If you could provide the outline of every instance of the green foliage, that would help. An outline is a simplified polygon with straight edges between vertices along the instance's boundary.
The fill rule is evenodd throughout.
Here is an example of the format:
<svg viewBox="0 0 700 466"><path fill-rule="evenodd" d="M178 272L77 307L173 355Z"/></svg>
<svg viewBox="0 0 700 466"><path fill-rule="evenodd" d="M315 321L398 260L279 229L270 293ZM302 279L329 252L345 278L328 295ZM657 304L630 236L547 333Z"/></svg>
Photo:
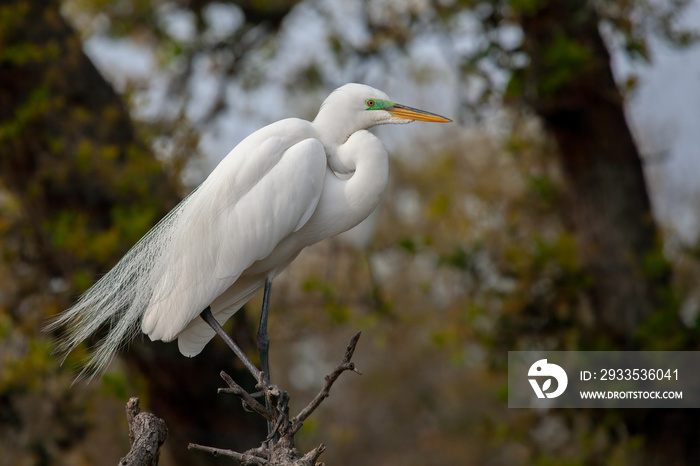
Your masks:
<svg viewBox="0 0 700 466"><path fill-rule="evenodd" d="M472 251L467 251L463 245L456 245L449 254L440 256L438 261L438 265L452 267L464 270L468 270L473 269L475 260L475 253L480 249L478 244Z"/></svg>
<svg viewBox="0 0 700 466"><path fill-rule="evenodd" d="M505 101L517 101L522 98L524 93L525 87L525 77L522 69L515 69L511 74L505 89L504 96Z"/></svg>
<svg viewBox="0 0 700 466"><path fill-rule="evenodd" d="M541 96L546 97L556 95L568 86L590 66L595 59L589 47L562 33L555 35L553 40L542 53L545 70L538 85Z"/></svg>
<svg viewBox="0 0 700 466"><path fill-rule="evenodd" d="M46 86L42 86L32 90L28 97L15 111L12 119L0 121L0 143L6 144L14 139L20 138L26 130L28 125L57 107L56 106L58 99L50 96L50 89Z"/></svg>
<svg viewBox="0 0 700 466"><path fill-rule="evenodd" d="M13 327L13 323L11 317L6 313L0 310L0 341L5 340L9 336L11 332Z"/></svg>
<svg viewBox="0 0 700 466"><path fill-rule="evenodd" d="M49 343L43 339L30 339L26 341L26 345L21 349L11 350L11 343L6 339L0 339L0 345L4 347L0 360L3 370L0 374L0 393L16 390L23 390L36 391L40 390L49 373L54 372L55 362ZM11 329L14 333L17 330Z"/></svg>
<svg viewBox="0 0 700 466"><path fill-rule="evenodd" d="M21 28L30 15L30 7L29 2L17 2L13 4L0 5L0 62L5 62L14 65L25 65L29 63L38 62L58 58L61 49L55 41L38 42L23 40L17 40L22 34Z"/></svg>
<svg viewBox="0 0 700 466"><path fill-rule="evenodd" d="M509 7L515 12L522 14L531 14L536 12L542 6L543 2L542 0L509 0L508 3Z"/></svg>
<svg viewBox="0 0 700 466"><path fill-rule="evenodd" d="M569 234L560 234L554 241L550 242L538 237L535 238L535 262L541 266L549 262L553 262L565 272L573 274L580 270L580 266L576 249L577 243L576 238Z"/></svg>
<svg viewBox="0 0 700 466"><path fill-rule="evenodd" d="M121 400L128 400L130 396L129 392L130 386L126 376L123 372L109 371L102 376L100 381L101 383L103 392L108 395Z"/></svg>
<svg viewBox="0 0 700 466"><path fill-rule="evenodd" d="M429 217L436 218L443 217L449 213L450 207L450 198L447 193L441 192L436 195L433 199L430 205L429 210Z"/></svg>
<svg viewBox="0 0 700 466"><path fill-rule="evenodd" d="M652 281L662 279L669 276L671 272L671 263L665 256L663 250L663 246L660 241L655 247L648 251L646 253L643 258L644 271L647 278Z"/></svg>
<svg viewBox="0 0 700 466"><path fill-rule="evenodd" d="M402 239L397 242L397 246L407 253L411 254L415 254L418 249L418 243L415 238L407 237Z"/></svg>
<svg viewBox="0 0 700 466"><path fill-rule="evenodd" d="M695 338L696 329L684 327L678 317L678 309L676 305L671 307L658 309L654 312L638 326L635 332L634 338L640 348L647 351L679 351L691 349L697 349L696 336Z"/></svg>
<svg viewBox="0 0 700 466"><path fill-rule="evenodd" d="M333 324L340 325L349 322L352 314L350 308L342 303L332 284L327 282L322 281L316 278L309 278L302 283L302 290L308 293L320 293L322 297L324 309Z"/></svg>
<svg viewBox="0 0 700 466"><path fill-rule="evenodd" d="M531 190L545 202L553 202L558 194L558 190L552 180L547 175L533 175L528 178L528 184Z"/></svg>
<svg viewBox="0 0 700 466"><path fill-rule="evenodd" d="M85 268L75 271L69 278L74 287L78 292L82 292L87 290L91 286L95 283L96 279L94 276L93 271Z"/></svg>
<svg viewBox="0 0 700 466"><path fill-rule="evenodd" d="M319 431L319 427L318 423L314 417L310 417L306 420L305 420L301 428L300 432L302 436L308 436L313 435Z"/></svg>
<svg viewBox="0 0 700 466"><path fill-rule="evenodd" d="M6 48L0 52L0 60L6 61L15 64L22 65L47 59L52 59L59 56L60 50L56 43L40 44L35 44L27 42L23 42Z"/></svg>
<svg viewBox="0 0 700 466"><path fill-rule="evenodd" d="M139 239L159 220L158 216L160 212L157 211L155 205L136 206L118 206L113 207L111 213L111 217L114 224L119 227L117 233L122 240L133 244Z"/></svg>

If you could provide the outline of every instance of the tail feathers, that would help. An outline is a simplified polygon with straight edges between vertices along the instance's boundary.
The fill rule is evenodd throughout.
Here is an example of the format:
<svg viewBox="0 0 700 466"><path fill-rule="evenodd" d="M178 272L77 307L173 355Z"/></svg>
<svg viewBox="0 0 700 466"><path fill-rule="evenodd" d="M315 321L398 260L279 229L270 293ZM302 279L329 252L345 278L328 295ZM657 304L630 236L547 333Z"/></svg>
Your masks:
<svg viewBox="0 0 700 466"><path fill-rule="evenodd" d="M45 327L44 331L54 331L63 327L67 328L56 346L55 353L62 355L62 362L80 343L93 335L104 326L108 327L106 336L99 341L91 358L84 366L78 377L89 381L102 374L117 352L139 333L141 320L149 305L155 284L161 273L162 262L161 257L171 242L181 210L188 198L186 198L129 250L113 269L106 274L79 298L76 304L57 317Z"/></svg>
<svg viewBox="0 0 700 466"><path fill-rule="evenodd" d="M138 332L140 320L148 305L150 298L150 293L145 282L140 279L143 274L150 272L152 268L138 262L148 255L143 244L139 243L127 253L117 265L86 292L82 296L76 304L59 316L45 328L50 331L66 326L66 332L57 346L55 352L62 355L62 362L80 343L93 335L103 326L108 326L108 333L97 345L94 355L81 371L79 378L92 379L101 374L113 358L115 353Z"/></svg>

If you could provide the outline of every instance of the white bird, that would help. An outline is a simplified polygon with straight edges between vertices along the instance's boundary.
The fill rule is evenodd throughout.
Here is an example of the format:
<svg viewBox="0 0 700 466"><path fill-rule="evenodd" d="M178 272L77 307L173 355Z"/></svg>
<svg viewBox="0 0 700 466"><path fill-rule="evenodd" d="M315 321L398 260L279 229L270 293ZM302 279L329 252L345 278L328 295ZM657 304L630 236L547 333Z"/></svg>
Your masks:
<svg viewBox="0 0 700 466"><path fill-rule="evenodd" d="M366 129L380 124L404 124L412 121L449 122L448 118L391 102L386 94L367 85L347 84L337 89L325 100L313 122L292 118L279 121L254 132L235 147L200 185L153 228L107 273L49 326L49 331L67 325L67 333L57 349L66 355L105 324L109 329L81 374L93 376L103 371L118 350L142 330L151 340L171 341L177 338L180 352L187 357L198 355L215 334L216 322L223 324L264 285L268 302L270 281L286 268L304 248L352 228L370 215L377 206L386 187L388 172L388 157L382 142ZM207 307L215 318L208 323L199 317Z"/></svg>

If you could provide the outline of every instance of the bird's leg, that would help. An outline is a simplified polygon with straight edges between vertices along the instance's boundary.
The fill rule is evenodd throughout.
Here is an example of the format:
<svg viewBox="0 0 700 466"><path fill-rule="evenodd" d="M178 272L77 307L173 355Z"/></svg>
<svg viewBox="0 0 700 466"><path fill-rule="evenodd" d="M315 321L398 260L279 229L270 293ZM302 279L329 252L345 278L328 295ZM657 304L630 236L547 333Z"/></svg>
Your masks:
<svg viewBox="0 0 700 466"><path fill-rule="evenodd" d="M245 354L229 335L224 330L217 320L213 317L209 305L200 315L205 322L211 326L214 330L225 342L243 363L257 381L259 378L260 372L254 364L249 360Z"/></svg>
<svg viewBox="0 0 700 466"><path fill-rule="evenodd" d="M267 331L267 327L269 310L269 305L271 289L272 279L267 277L265 281L261 314L260 318L259 327L257 334L257 343L260 359L261 369L264 374L264 380L266 383L270 383L269 355L269 349L270 343Z"/></svg>
<svg viewBox="0 0 700 466"><path fill-rule="evenodd" d="M264 288L262 308L257 336L257 344L260 358L261 368L263 375L263 383L270 385L269 352L269 348L270 344L267 329L272 278L266 276ZM269 419L267 422L268 440L276 441L276 428L274 428L272 423ZM271 409L271 401L266 393L265 400L266 409Z"/></svg>

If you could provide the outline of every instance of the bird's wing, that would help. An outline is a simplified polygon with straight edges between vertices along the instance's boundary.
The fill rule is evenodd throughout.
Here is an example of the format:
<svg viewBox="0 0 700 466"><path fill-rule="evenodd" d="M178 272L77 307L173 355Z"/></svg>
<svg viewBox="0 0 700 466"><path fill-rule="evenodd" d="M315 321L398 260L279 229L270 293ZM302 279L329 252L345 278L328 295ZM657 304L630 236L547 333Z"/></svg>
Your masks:
<svg viewBox="0 0 700 466"><path fill-rule="evenodd" d="M303 226L315 210L322 191L326 167L325 150L318 140L307 138L297 142L289 137L269 136L255 141L246 140L236 147L199 188L179 220L168 250L164 253L160 276L154 286L151 302L143 318L141 330L153 340L171 341L216 298L232 285L241 274L256 261L266 258L283 239Z"/></svg>

